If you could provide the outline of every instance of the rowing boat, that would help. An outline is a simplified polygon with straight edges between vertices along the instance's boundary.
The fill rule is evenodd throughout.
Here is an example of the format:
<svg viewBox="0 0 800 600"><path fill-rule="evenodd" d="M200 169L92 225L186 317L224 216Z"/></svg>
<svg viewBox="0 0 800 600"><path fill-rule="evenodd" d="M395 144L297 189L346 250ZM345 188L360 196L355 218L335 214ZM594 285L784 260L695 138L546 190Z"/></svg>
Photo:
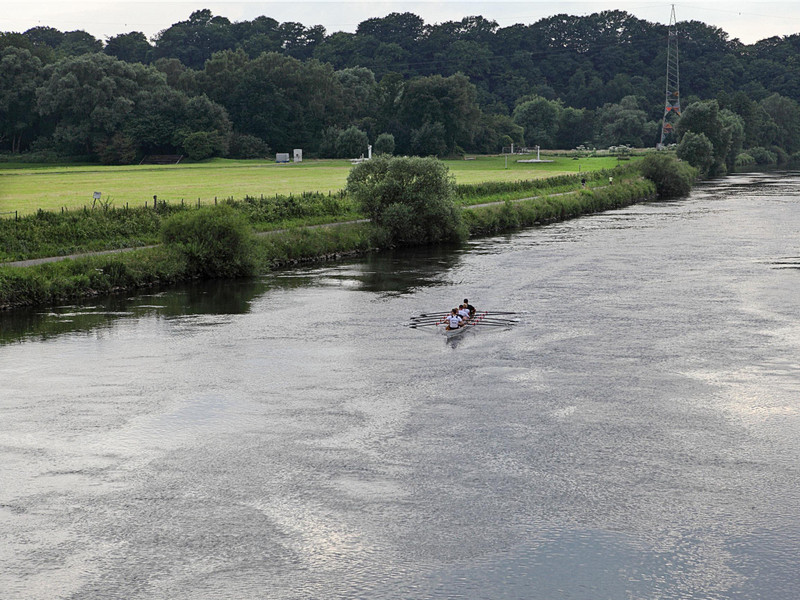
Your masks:
<svg viewBox="0 0 800 600"><path fill-rule="evenodd" d="M457 329L449 330L446 327L446 320L450 313L440 316L436 313L423 313L417 316L411 317L410 327L415 328L428 328L449 338L453 338L461 336L467 329L471 329L478 325L486 327L500 327L505 328L513 325L520 321L514 316L519 313L484 311L479 311L474 314L466 323Z"/></svg>

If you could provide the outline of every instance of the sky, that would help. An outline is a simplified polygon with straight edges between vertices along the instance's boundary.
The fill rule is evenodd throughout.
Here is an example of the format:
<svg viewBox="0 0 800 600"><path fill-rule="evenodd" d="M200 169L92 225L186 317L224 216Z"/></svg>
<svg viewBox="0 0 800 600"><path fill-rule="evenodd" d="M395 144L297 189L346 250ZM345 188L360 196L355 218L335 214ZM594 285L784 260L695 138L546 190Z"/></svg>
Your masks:
<svg viewBox="0 0 800 600"><path fill-rule="evenodd" d="M80 0L36 1L0 0L0 31L22 32L34 26L49 26L64 31L83 29L102 41L121 33L140 31L150 38L176 22L186 20L193 11L205 8L234 22L248 20L264 15L281 22L296 21L306 26L323 25L329 34L338 31L353 32L361 21L395 12L413 12L429 24L461 19L466 16L478 15L494 20L502 27L518 23L529 24L554 14L586 15L605 10L623 10L647 21L668 24L672 2L618 2L598 0L578 1L476 1L444 2L432 0L400 1L282 0L278 1L204 0ZM678 21L696 20L722 29L730 35L748 45L766 37L800 34L800 1L715 1L674 3Z"/></svg>

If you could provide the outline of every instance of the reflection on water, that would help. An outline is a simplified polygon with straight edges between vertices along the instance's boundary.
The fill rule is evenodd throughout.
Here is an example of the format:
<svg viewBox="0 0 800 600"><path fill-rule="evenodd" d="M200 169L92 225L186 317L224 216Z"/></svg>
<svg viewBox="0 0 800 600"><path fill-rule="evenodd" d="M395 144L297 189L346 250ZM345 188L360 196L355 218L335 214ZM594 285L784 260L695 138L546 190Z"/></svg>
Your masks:
<svg viewBox="0 0 800 600"><path fill-rule="evenodd" d="M800 252L800 176L771 174L741 175L704 184L687 200L642 205L448 248L397 252L276 273L253 281L211 283L51 310L1 314L0 413L0 596L12 598L379 598L580 598L795 599L798 585L800 424L800 300L793 262ZM526 313L515 327L469 331L454 340L407 327L411 315L444 311L467 295L478 308Z"/></svg>
<svg viewBox="0 0 800 600"><path fill-rule="evenodd" d="M44 339L72 332L85 332L112 326L117 319L146 317L154 314L163 317L208 314L240 314L249 310L249 304L255 296L264 292L267 287L264 283L256 280L197 282L160 291L147 293L131 297L125 296L113 296L95 299L79 304L43 309L39 308L0 312L0 344L36 337Z"/></svg>

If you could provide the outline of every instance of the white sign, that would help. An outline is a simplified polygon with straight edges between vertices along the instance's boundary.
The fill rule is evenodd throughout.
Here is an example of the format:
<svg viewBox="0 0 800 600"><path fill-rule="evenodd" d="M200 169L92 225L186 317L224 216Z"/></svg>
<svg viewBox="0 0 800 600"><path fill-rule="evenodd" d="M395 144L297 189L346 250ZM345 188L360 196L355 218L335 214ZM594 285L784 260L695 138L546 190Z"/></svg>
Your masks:
<svg viewBox="0 0 800 600"><path fill-rule="evenodd" d="M101 192L97 192L97 191L93 193L93 199L96 200L100 200L101 198Z"/></svg>

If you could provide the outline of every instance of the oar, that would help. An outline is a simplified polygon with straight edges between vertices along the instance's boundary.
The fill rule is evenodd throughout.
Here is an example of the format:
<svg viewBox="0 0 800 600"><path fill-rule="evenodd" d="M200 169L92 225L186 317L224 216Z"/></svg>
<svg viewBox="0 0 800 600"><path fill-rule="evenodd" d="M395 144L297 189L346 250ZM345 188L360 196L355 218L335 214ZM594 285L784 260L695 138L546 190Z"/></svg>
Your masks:
<svg viewBox="0 0 800 600"><path fill-rule="evenodd" d="M485 321L501 323L517 323L521 321L514 319L505 319L488 317L480 320Z"/></svg>

